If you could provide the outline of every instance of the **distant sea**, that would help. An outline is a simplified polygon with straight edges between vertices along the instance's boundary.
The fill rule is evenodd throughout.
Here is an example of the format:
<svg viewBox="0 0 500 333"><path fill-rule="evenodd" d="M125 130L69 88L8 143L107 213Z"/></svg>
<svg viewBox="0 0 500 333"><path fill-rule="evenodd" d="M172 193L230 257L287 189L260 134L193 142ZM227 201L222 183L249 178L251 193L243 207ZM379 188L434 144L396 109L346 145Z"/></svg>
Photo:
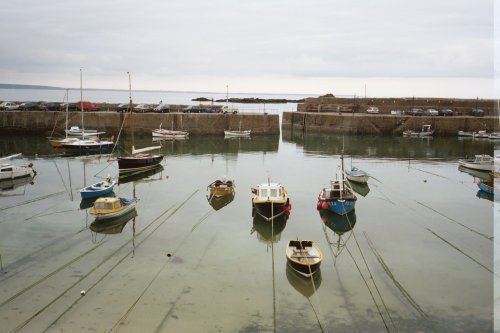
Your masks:
<svg viewBox="0 0 500 333"><path fill-rule="evenodd" d="M139 104L143 103L152 104L158 103L160 100L167 104L196 105L200 103L191 100L200 97L212 98L215 100L227 98L225 93L185 91L150 91L144 90L136 91L132 90L132 99L134 103ZM54 88L53 89L42 87L38 88L34 87L28 88L0 88L0 101L11 101L24 102L28 101L63 102L65 99L66 89ZM126 103L129 99L129 90L83 89L82 94L84 100L100 103ZM252 97L266 99L284 99L295 100L310 97L316 97L317 95L271 93L267 94L258 93L231 93L228 97L239 98L247 98ZM249 111L266 110L266 112L281 111L292 111L296 110L296 103L287 103L285 104L270 104L265 106L262 104L238 104L239 109L243 111ZM76 102L80 100L80 89L69 89L69 102Z"/></svg>

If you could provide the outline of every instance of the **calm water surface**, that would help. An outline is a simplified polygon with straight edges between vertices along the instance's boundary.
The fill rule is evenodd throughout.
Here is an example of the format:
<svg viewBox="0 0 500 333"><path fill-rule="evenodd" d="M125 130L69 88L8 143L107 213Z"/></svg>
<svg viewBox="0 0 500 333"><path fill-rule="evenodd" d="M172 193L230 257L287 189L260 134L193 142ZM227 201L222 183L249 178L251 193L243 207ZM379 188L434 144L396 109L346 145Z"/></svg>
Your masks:
<svg viewBox="0 0 500 333"><path fill-rule="evenodd" d="M427 140L381 137L351 137L286 132L281 136L261 136L250 139L225 140L220 137L195 137L183 142L166 142L161 150L165 155L163 170L143 178L123 180L114 190L118 196L140 198L136 216L108 228L96 226L79 198L78 189L111 175L118 178L117 162L111 157L61 157L54 155L43 137L0 137L0 155L22 152L28 157L12 161L19 165L33 163L37 174L31 184L20 184L0 192L0 250L2 269L0 277L0 331L47 332L111 331L130 332L487 332L493 331L494 202L478 192L477 175L459 171L457 159L478 153L494 154L492 142L438 138ZM372 174L367 188L360 188L355 213L343 219L319 213L316 208L317 193L329 184L340 161L343 145L346 166L354 165ZM276 221L274 228L251 217L251 188L269 178L285 184L293 207L288 221ZM325 255L320 275L312 281L298 277L286 267L285 242L296 238L316 240ZM206 185L224 175L236 181L235 199L216 211L207 201ZM152 139L144 136L137 146L148 146ZM126 137L122 149L130 145Z"/></svg>

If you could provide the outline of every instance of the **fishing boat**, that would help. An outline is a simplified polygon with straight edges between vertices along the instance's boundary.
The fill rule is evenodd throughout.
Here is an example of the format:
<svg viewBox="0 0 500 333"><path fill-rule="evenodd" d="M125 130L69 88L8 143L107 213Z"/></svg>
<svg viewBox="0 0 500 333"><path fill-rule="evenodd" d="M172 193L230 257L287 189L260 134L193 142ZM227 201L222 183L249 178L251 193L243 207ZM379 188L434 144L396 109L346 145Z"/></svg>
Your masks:
<svg viewBox="0 0 500 333"><path fill-rule="evenodd" d="M318 196L317 207L319 209L328 209L337 214L343 215L348 213L354 209L357 198L350 187L348 182L345 177L343 157L341 157L341 166L337 169L336 179L331 181L329 188L323 188Z"/></svg>
<svg viewBox="0 0 500 333"><path fill-rule="evenodd" d="M91 185L83 188L79 191L82 199L88 199L92 198L101 197L113 191L114 186L116 185L116 181L112 180L110 176L108 176L106 180L101 181Z"/></svg>
<svg viewBox="0 0 500 333"><path fill-rule="evenodd" d="M253 197L252 198L252 212L260 215L268 221L284 214L289 214L291 209L291 205L289 201L288 195L283 185L273 182L268 179L268 182L260 184L256 188L252 188Z"/></svg>
<svg viewBox="0 0 500 333"><path fill-rule="evenodd" d="M287 262L290 267L299 273L306 277L309 277L319 270L323 258L323 254L315 242L308 240L290 240L286 248L286 252Z"/></svg>
<svg viewBox="0 0 500 333"><path fill-rule="evenodd" d="M128 199L117 197L103 197L97 199L94 203L93 207L89 211L90 214L95 216L95 221L100 221L107 220L119 217L124 215L135 209L138 199Z"/></svg>
<svg viewBox="0 0 500 333"><path fill-rule="evenodd" d="M474 158L466 159L462 159L458 161L459 165L465 168L473 169L474 170L489 171L493 171L494 167L494 160L492 156L486 154L483 154L479 155L475 155Z"/></svg>
<svg viewBox="0 0 500 333"><path fill-rule="evenodd" d="M428 137L433 135L434 131L431 127L431 125L425 124L427 125L422 125L422 128L419 130L407 130L403 131L403 136L418 137Z"/></svg>
<svg viewBox="0 0 500 333"><path fill-rule="evenodd" d="M490 194L494 194L494 183L491 181L481 180L483 181L479 181L477 184L481 191L483 191Z"/></svg>
<svg viewBox="0 0 500 333"><path fill-rule="evenodd" d="M366 184L369 178L369 174L364 171L359 169L356 167L351 167L351 169L346 171L345 170L347 180L353 182L362 184Z"/></svg>
<svg viewBox="0 0 500 333"><path fill-rule="evenodd" d="M172 130L162 129L162 123L161 123L158 129L156 129L152 130L152 136L155 138L161 138L167 140L185 139L189 137L189 132L185 131L176 130Z"/></svg>
<svg viewBox="0 0 500 333"><path fill-rule="evenodd" d="M128 71L129 79L129 104L132 141L132 148L131 155L119 157L117 160L120 173L136 172L142 170L146 170L154 168L163 160L163 155L158 153L159 154L151 154L146 152L151 150L160 149L162 146L156 146L143 148L139 149L135 149L134 136L134 126L133 113L132 111L133 107L131 93L131 77Z"/></svg>

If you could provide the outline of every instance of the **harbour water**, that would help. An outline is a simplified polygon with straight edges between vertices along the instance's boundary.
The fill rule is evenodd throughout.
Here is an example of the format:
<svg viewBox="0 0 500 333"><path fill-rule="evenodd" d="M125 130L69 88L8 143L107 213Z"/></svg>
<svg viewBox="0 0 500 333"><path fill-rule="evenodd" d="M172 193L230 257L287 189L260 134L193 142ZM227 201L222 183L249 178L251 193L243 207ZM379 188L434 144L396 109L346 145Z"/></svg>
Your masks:
<svg viewBox="0 0 500 333"><path fill-rule="evenodd" d="M495 152L490 140L460 140L453 138L416 139L399 137L345 136L283 132L281 136L261 136L244 139L225 140L221 137L194 137L185 141L165 142L161 150L165 157L162 170L141 178L123 179L115 189L117 196L138 197L137 216L109 228L97 228L76 191L109 175L118 178L117 165L112 156L61 157L53 153L44 137L0 137L0 153L6 155L22 152L26 157L12 161L18 165L33 163L37 174L31 183L17 184L0 191L0 326L2 332L110 332L493 332L494 312L494 217L498 207L492 198L481 193L476 183L481 174L459 170L457 160L467 155ZM367 187L359 188L355 212L344 218L318 212L316 202L318 193L334 176L343 151L345 166L354 165L372 175ZM290 217L273 225L251 218L251 188L269 179L282 183L287 188L292 206ZM312 280L301 278L287 268L285 253L286 241L297 238L317 241L325 256L320 274ZM236 194L233 200L215 210L207 199L206 185L225 175L236 182ZM135 142L137 147L150 146L152 137L144 136ZM129 146L129 138L125 138L124 149Z"/></svg>

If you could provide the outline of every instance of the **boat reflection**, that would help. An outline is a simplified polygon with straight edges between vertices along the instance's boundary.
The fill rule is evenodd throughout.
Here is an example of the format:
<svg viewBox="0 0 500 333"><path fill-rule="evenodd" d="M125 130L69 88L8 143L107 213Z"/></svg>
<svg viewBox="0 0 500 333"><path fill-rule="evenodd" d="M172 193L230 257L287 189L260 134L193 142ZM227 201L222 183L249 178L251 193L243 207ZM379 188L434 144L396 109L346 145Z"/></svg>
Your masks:
<svg viewBox="0 0 500 333"><path fill-rule="evenodd" d="M92 207L96 199L98 199L99 198L97 197L94 198L82 199L80 203L80 209L83 210ZM111 192L100 196L99 197L114 197L116 196L114 192Z"/></svg>
<svg viewBox="0 0 500 333"><path fill-rule="evenodd" d="M145 170L134 172L130 172L119 174L118 180L118 184L123 184L143 179L154 175L163 171L164 167L161 165L156 165L152 168L147 170ZM160 178L161 180L161 174L160 176L159 174Z"/></svg>
<svg viewBox="0 0 500 333"><path fill-rule="evenodd" d="M289 216L286 214L281 215L272 219L268 221L259 214L254 214L253 221L253 227L251 231L251 234L256 231L257 239L262 242L268 244L273 243L277 243L281 238L281 233L284 229Z"/></svg>
<svg viewBox="0 0 500 333"><path fill-rule="evenodd" d="M302 275L297 272L287 264L286 271L286 276L288 281L296 291L303 295L304 297L309 298L318 290L321 284L322 280L321 271L321 267L310 277L306 277Z"/></svg>
<svg viewBox="0 0 500 333"><path fill-rule="evenodd" d="M14 190L19 187L27 185L27 184L34 185L34 176L29 176L25 177L10 179L6 179L0 180L0 190L3 191L10 191Z"/></svg>
<svg viewBox="0 0 500 333"><path fill-rule="evenodd" d="M215 211L219 210L227 205L233 201L235 196L235 192L234 191L232 192L227 194L223 196L218 196L213 193L209 193L207 196L208 203L209 203Z"/></svg>
<svg viewBox="0 0 500 333"><path fill-rule="evenodd" d="M476 196L481 199L485 199L493 202L494 200L494 194L486 192L482 190L478 190Z"/></svg>
<svg viewBox="0 0 500 333"><path fill-rule="evenodd" d="M350 186L353 191L360 195L364 197L369 193L370 189L368 185L368 183L360 183L349 181L348 181Z"/></svg>
<svg viewBox="0 0 500 333"><path fill-rule="evenodd" d="M103 234L117 234L121 233L123 229L128 222L129 221L137 216L137 212L134 208L133 210L121 216L111 219L100 221L96 221L92 222L90 226L90 230L96 233Z"/></svg>
<svg viewBox="0 0 500 333"><path fill-rule="evenodd" d="M346 239L343 239L343 235L353 229L356 223L356 215L354 210L344 215L339 215L332 212L326 209L318 209L319 213L324 225L333 231L337 237L337 239L332 241L328 235L325 229L325 235L330 245L330 247L334 256L334 264L337 258L343 250L351 236L352 232L348 235Z"/></svg>
<svg viewBox="0 0 500 333"><path fill-rule="evenodd" d="M489 171L484 171L472 169L465 167L460 165L459 167L458 165L458 170L462 172L467 173L476 178L483 180L490 180L490 178Z"/></svg>

